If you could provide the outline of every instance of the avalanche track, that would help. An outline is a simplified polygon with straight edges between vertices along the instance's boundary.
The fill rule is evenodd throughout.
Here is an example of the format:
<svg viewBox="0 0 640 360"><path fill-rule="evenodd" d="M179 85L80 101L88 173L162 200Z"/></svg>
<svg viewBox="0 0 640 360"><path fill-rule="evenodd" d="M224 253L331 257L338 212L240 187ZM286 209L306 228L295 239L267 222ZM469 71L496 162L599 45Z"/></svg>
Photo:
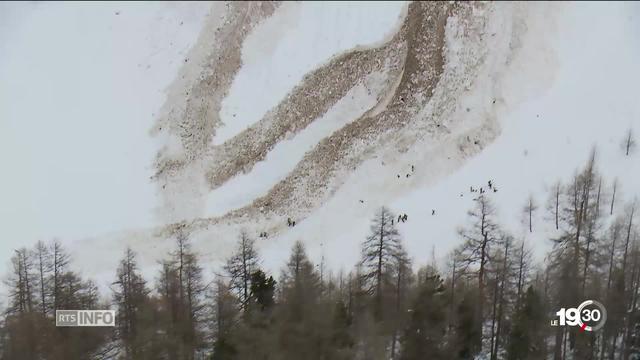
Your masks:
<svg viewBox="0 0 640 360"><path fill-rule="evenodd" d="M189 231L211 229L222 222L242 227L248 224L259 224L274 236L287 228L282 226L282 218L291 217L301 221L330 198L344 182L344 175L357 169L364 161L390 153L404 153L419 143L428 142L431 147L440 142L456 143L455 158L464 158L478 152L498 133L490 109L472 124L462 118L451 118L455 95L473 83L475 73L486 57L483 48L500 47L489 34L490 5L449 3L411 3L394 35L380 46L355 49L335 56L325 64L307 74L295 88L260 120L217 146L212 140L220 123L215 111L221 107L222 95L238 69L239 48L245 32L234 30L255 27L259 30L259 20L273 10L259 5L228 9L230 19L216 31L234 33L232 41L225 35L220 45L213 41L212 53L204 56L211 61L210 69L200 69L200 76L181 93L188 94L175 104L167 105L167 115L160 120L156 130L172 140L173 148L165 147L158 155L156 179L165 198L164 208L177 210L167 218L182 220L166 228L168 235L177 227ZM308 127L323 120L323 116L353 89L373 73L384 73L382 88L376 96L376 103L360 116L346 120L343 126L321 139L302 155L297 164L264 194L257 194L251 203L239 208L229 208L227 212L218 217L192 216L207 211L200 205L208 192L224 186L235 177L250 174L280 142L296 137ZM458 49L446 47L446 33L457 42ZM445 64L447 57L461 61L448 68ZM182 211L187 197L190 206L200 208ZM450 99L434 99L434 95L445 96ZM194 196L184 197L191 190Z"/></svg>

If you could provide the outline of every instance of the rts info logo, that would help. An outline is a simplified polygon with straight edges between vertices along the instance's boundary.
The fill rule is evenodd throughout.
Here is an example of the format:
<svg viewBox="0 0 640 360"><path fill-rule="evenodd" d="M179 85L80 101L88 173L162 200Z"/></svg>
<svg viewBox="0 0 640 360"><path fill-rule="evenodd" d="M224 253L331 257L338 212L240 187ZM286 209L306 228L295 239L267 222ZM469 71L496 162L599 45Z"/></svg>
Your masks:
<svg viewBox="0 0 640 360"><path fill-rule="evenodd" d="M111 327L115 326L115 319L116 317L115 310L56 310L56 326L61 327L93 327L97 326L102 327Z"/></svg>

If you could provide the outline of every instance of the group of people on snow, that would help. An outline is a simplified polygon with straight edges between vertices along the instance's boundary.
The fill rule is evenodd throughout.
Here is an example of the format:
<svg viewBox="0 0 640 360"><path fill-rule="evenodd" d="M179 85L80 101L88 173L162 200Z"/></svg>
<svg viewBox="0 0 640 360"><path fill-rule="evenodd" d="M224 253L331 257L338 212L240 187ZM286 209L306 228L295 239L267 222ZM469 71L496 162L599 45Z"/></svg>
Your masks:
<svg viewBox="0 0 640 360"><path fill-rule="evenodd" d="M293 227L296 225L296 221L291 219L289 216L287 219L287 223L288 227ZM259 238L266 238L268 237L268 233L265 231L263 231L258 234Z"/></svg>
<svg viewBox="0 0 640 360"><path fill-rule="evenodd" d="M403 223L407 221L408 219L408 217L406 213L404 214L402 214L398 215L397 223L398 221L398 223L403 222Z"/></svg>
<svg viewBox="0 0 640 360"><path fill-rule="evenodd" d="M415 172L415 166L413 165L411 165L411 173L407 173L405 177L408 178L411 176L412 175L410 174ZM399 178L402 176L399 174L397 174L397 178Z"/></svg>
<svg viewBox="0 0 640 360"><path fill-rule="evenodd" d="M486 191L484 187L476 188L472 187L474 186L470 186L470 192L475 193L473 192L478 192L481 194L483 194L490 191L497 192L498 190L492 180L489 180L488 183L488 187L489 189L487 190Z"/></svg>

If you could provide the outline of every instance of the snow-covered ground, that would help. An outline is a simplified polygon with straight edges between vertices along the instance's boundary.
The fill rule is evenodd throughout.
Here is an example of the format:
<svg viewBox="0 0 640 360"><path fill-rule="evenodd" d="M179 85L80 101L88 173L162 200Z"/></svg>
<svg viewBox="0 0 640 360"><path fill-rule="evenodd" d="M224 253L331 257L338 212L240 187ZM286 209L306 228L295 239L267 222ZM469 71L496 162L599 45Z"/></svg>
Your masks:
<svg viewBox="0 0 640 360"><path fill-rule="evenodd" d="M549 187L558 180L566 180L586 161L592 146L596 145L599 166L607 179L618 178L624 195L640 194L640 152L625 158L619 146L629 126L640 132L640 102L637 95L640 82L640 6L636 3L494 3L489 36L498 47L490 49L475 81L463 95L454 99L461 126L472 126L477 117L493 116L501 131L496 139L470 160L451 154L446 140L424 139L405 152L383 148L355 169L343 173L343 183L334 195L295 227L282 229L281 218L259 223L226 221L194 233L195 245L212 265L224 258L242 226L258 231L265 227L279 227L272 237L258 241L265 267L278 271L295 240L304 239L314 260L324 255L330 269L349 268L359 259L360 244L369 230L369 221L378 207L385 204L410 218L399 226L407 248L418 264L429 261L433 247L440 258L460 242L455 229L466 222L466 211L474 205L469 187L481 187L491 179L499 191L491 194L505 227L518 237L525 236L539 256L547 248L550 229L539 228ZM147 133L154 113L163 102L163 90L173 79L190 45L194 44L207 12L207 4L127 4L77 5L44 4L0 5L0 159L5 166L0 183L0 227L4 241L0 245L0 261L5 263L14 247L57 235L74 241L76 256L95 252L78 261L84 272L98 278L103 286L109 281L124 245L132 244L150 270L172 241L158 236L151 226L158 225L152 215L156 196L149 182L149 167L155 149ZM286 3L248 36L243 46L242 63L220 113L224 126L217 128L213 143L221 144L263 117L309 72L337 54L361 46L374 46L392 35L407 8L405 4ZM374 74L303 130L273 146L264 160L206 195L206 216L220 215L250 203L285 177L311 147L376 104L382 74ZM523 231L521 211L530 193L540 205L532 236ZM448 32L447 48L461 50L455 36ZM123 229L139 229L108 236L100 234ZM457 66L450 56L448 67Z"/></svg>
<svg viewBox="0 0 640 360"><path fill-rule="evenodd" d="M424 159L419 146L393 160L399 164L394 170L380 166L380 160L372 160L353 173L333 198L302 223L277 241L277 245L265 244L265 258L272 267L281 265L287 255L280 250L303 238L317 261L324 254L330 268L351 267L360 256L360 244L369 230L369 222L377 207L386 204L398 213L406 213L410 220L399 227L409 252L419 265L429 262L433 248L440 259L461 242L455 230L467 222L466 211L474 206L469 188L487 187L487 181L492 179L499 192L489 194L495 202L503 225L519 238L525 237L539 258L550 245L546 237L552 229L538 229L529 236L522 223L522 210L529 195L533 195L540 207L533 226L541 225L550 188L558 180L566 181L587 161L592 147L596 145L599 168L609 181L618 178L625 195L640 194L640 155L625 157L620 146L629 127L640 129L640 103L638 99L640 44L636 40L640 35L640 5L633 3L622 4L574 3L561 5L538 4L525 6L527 35L520 42L521 50L508 66L496 73L487 75L487 79L499 78L499 82L480 81L460 104L470 103L492 89L486 86L497 86L498 119L502 128L500 136L477 156L449 174L453 166L442 159ZM511 5L498 5L499 11L512 12ZM444 161L439 167L445 174L433 173L431 168ZM418 173L406 179L412 163ZM510 36L509 32L495 36ZM622 203L615 208L622 211Z"/></svg>
<svg viewBox="0 0 640 360"><path fill-rule="evenodd" d="M459 241L455 234L455 227L466 222L464 209L473 207L468 186L486 186L490 178L500 191L491 194L497 204L501 220L513 234L519 237L528 235L522 223L522 210L530 193L540 206L535 223L542 225L546 202L555 181L568 182L577 169L587 163L591 148L596 146L598 167L610 184L617 177L627 199L640 194L640 155L626 157L620 147L628 128L640 129L640 104L637 92L640 76L637 66L640 60L640 43L636 41L640 35L640 6L632 3L611 5L593 3L566 4L555 14L540 5L532 6L527 24L529 32L522 42L523 50L505 72L500 88L500 111L498 116L503 130L499 138L474 159L435 185L414 190L392 202L392 208L421 218L402 225L409 251L416 257L427 258L433 245L442 256ZM538 228L528 240L539 256L550 244L545 236L550 232ZM430 209L436 209L437 216L431 216ZM616 210L622 210L622 203L618 203ZM608 204L610 197L609 193L604 201Z"/></svg>
<svg viewBox="0 0 640 360"><path fill-rule="evenodd" d="M156 113L164 101L164 90L173 79L183 61L184 55L196 40L209 9L208 3L37 3L0 3L0 162L2 166L0 181L0 269L4 269L14 248L57 237L69 241L119 230L157 225L152 215L156 200L155 188L148 178L153 174L151 164L157 149L148 133Z"/></svg>

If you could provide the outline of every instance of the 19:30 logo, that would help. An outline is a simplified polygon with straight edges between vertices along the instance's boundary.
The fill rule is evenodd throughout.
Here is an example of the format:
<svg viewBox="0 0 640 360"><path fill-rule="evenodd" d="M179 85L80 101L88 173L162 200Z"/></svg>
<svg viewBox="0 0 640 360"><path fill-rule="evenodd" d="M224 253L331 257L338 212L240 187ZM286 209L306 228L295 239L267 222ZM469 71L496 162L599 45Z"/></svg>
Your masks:
<svg viewBox="0 0 640 360"><path fill-rule="evenodd" d="M581 331L588 331L590 332L600 330L605 325L607 318L607 311L603 304L594 300L586 300L576 308L561 308L556 314L559 319L551 322L551 326L575 326L579 327Z"/></svg>

